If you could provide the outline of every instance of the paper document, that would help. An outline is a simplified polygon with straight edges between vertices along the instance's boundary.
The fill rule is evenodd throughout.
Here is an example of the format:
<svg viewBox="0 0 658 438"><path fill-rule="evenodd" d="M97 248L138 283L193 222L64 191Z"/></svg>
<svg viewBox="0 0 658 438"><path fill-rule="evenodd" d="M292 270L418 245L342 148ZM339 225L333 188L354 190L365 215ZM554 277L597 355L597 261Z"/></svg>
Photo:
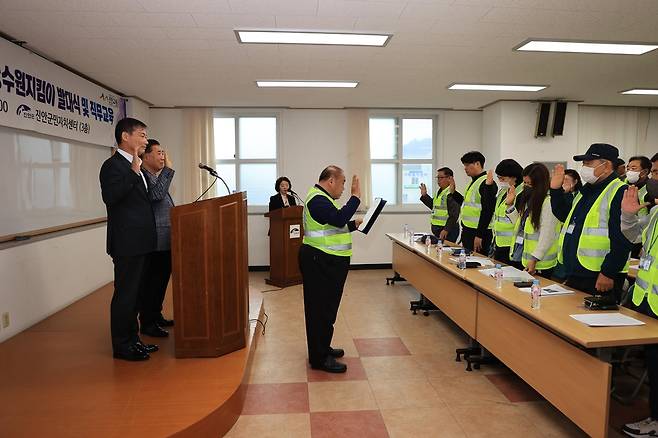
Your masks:
<svg viewBox="0 0 658 438"><path fill-rule="evenodd" d="M545 286L541 288L541 294L543 297L548 296L564 295L569 294L573 294L574 291L565 288L559 284L550 284L552 285ZM523 292L530 293L531 289L529 286L525 288L519 288L519 290Z"/></svg>
<svg viewBox="0 0 658 438"><path fill-rule="evenodd" d="M375 198L375 199L372 205L368 210L361 224L357 229L359 231L365 234L367 234L379 215L387 201L381 198Z"/></svg>
<svg viewBox="0 0 658 438"><path fill-rule="evenodd" d="M490 259L483 257L471 256L467 256L466 258L466 262L476 262L480 263L481 266L494 266L494 264ZM457 264L459 263L459 259L455 257L453 257L449 260Z"/></svg>
<svg viewBox="0 0 658 438"><path fill-rule="evenodd" d="M620 313L592 313L590 314L575 314L569 315L574 319L591 327L627 326L636 326L645 325L645 323L636 319Z"/></svg>
<svg viewBox="0 0 658 438"><path fill-rule="evenodd" d="M503 279L509 281L531 281L535 278L526 271L522 271L512 266L502 266L503 275ZM485 275L493 277L495 276L495 268L491 269L487 269L479 270L479 272ZM493 262L490 264L493 265Z"/></svg>

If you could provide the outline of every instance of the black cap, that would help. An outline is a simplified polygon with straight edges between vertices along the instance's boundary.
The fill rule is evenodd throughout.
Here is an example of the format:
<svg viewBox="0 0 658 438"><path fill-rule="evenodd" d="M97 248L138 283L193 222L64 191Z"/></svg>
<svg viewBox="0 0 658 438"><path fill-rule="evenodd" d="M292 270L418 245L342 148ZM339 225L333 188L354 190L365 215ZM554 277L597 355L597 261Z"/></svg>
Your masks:
<svg viewBox="0 0 658 438"><path fill-rule="evenodd" d="M616 165L619 154L618 149L614 146L609 144L601 143L596 143L591 145L588 149L585 154L581 155L577 155L572 158L576 161L586 161L599 159L603 159L611 161L612 163Z"/></svg>

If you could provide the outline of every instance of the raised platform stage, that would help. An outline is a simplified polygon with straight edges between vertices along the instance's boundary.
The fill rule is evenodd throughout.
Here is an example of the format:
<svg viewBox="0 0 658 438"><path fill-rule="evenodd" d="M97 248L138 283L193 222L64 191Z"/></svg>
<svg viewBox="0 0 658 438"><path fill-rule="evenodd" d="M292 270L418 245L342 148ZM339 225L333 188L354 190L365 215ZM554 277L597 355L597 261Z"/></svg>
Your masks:
<svg viewBox="0 0 658 438"><path fill-rule="evenodd" d="M161 339L142 337L143 342L159 344L160 351L152 354L150 361L133 363L112 359L109 326L109 306L113 286L109 284L0 345L0 434L3 438L44 436L51 437L210 437L217 438L231 429L241 412L252 358L262 326L252 321L246 348L218 358L178 359L174 358L173 327L169 338ZM261 292L250 292L250 319L262 318L264 310ZM171 304L167 303L165 314L171 315Z"/></svg>

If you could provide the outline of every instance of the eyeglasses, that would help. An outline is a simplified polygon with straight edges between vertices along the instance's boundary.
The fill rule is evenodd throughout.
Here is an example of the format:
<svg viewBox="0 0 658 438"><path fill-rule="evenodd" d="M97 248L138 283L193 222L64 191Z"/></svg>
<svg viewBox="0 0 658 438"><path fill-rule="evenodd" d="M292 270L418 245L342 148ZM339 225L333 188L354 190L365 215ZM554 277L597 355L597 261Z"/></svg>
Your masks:
<svg viewBox="0 0 658 438"><path fill-rule="evenodd" d="M437 176L437 179L443 179L450 178L450 176Z"/></svg>

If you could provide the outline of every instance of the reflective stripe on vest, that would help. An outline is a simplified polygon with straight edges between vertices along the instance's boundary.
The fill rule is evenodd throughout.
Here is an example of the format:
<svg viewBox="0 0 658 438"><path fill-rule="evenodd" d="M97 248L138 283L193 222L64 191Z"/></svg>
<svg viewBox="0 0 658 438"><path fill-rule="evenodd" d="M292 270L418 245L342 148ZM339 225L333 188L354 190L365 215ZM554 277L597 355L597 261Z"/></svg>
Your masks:
<svg viewBox="0 0 658 438"><path fill-rule="evenodd" d="M535 230L529 215L526 219L523 234L523 240L522 265L527 268L529 261L533 258L532 254L535 250L538 244L540 232ZM551 245L542 258L542 259L536 262L535 269L540 271L553 268L557 265L558 253L558 239L556 239L560 231L561 225L558 221L554 230L554 234ZM515 235L517 234L521 221L521 215L515 225ZM550 196L546 196L543 204L550 203ZM510 258L513 252L511 247Z"/></svg>
<svg viewBox="0 0 658 438"><path fill-rule="evenodd" d="M508 191L502 188L497 195L496 207L493 218L493 226L495 243L497 247L510 247L513 245L515 224L508 218L506 213L507 207L505 200ZM522 182L515 190L517 195L525 188Z"/></svg>
<svg viewBox="0 0 658 438"><path fill-rule="evenodd" d="M328 254L348 257L352 255L352 240L351 235L347 226L339 228L328 224L321 224L314 220L307 208L305 208L303 217L304 223L304 234L303 243L320 250ZM305 204L308 205L311 200L316 196L323 196L329 200L338 209L338 203L320 189L313 187L308 192Z"/></svg>
<svg viewBox="0 0 658 438"><path fill-rule="evenodd" d="M638 190L638 199L640 204L642 204L645 202L644 199L647 194L647 190L646 183L643 187ZM647 207L643 207L637 214L640 218L649 214L649 209L648 211Z"/></svg>
<svg viewBox="0 0 658 438"><path fill-rule="evenodd" d="M582 231L578 242L577 257L580 264L590 271L599 272L605 258L610 251L610 242L608 225L609 221L611 203L617 191L623 188L626 184L618 179L613 179L603 190L586 215ZM580 191L575 197L570 211L560 233L559 240L558 262L563 263L564 258L562 253L565 236L575 209L582 196ZM628 272L628 260L621 272Z"/></svg>
<svg viewBox="0 0 658 438"><path fill-rule="evenodd" d="M446 188L436 193L438 194L434 197L433 204L433 210L431 218L431 225L440 226L446 225L448 218L449 214L447 204L447 199L450 192L449 188Z"/></svg>
<svg viewBox="0 0 658 438"><path fill-rule="evenodd" d="M642 302L646 297L653 313L658 315L658 245L656 241L658 237L658 208L655 208L651 213L649 224L645 229L642 237L644 254L652 258L652 262L648 270L642 269L638 270L636 281L633 290L632 301L636 306L640 306Z"/></svg>
<svg viewBox="0 0 658 438"><path fill-rule="evenodd" d="M472 183L467 189L464 197L464 201L461 208L461 222L465 227L474 229L477 228L479 222L481 211L481 196L479 190L481 185L486 179L486 175L482 175Z"/></svg>

